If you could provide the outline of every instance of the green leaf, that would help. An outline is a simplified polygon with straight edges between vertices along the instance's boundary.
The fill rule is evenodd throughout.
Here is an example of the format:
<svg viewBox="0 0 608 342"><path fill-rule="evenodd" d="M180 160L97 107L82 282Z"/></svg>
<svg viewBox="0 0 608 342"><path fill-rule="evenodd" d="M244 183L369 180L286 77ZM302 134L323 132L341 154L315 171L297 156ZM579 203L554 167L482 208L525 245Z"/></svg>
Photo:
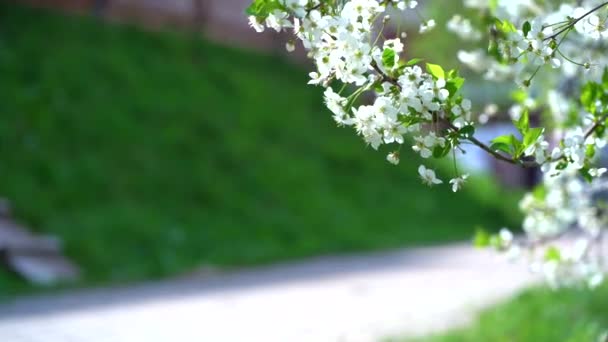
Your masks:
<svg viewBox="0 0 608 342"><path fill-rule="evenodd" d="M527 99L528 95L524 90L519 89L514 91L511 94L511 98L516 102L520 104L524 104L522 103Z"/></svg>
<svg viewBox="0 0 608 342"><path fill-rule="evenodd" d="M396 54L395 51L389 48L385 48L383 52L382 57L382 62L384 66L389 68L393 68L395 64L395 58Z"/></svg>
<svg viewBox="0 0 608 342"><path fill-rule="evenodd" d="M503 135L495 138L491 141L491 145L490 148L495 151L500 151L504 152L508 154L512 154L514 152L513 143L514 136L512 135Z"/></svg>
<svg viewBox="0 0 608 342"><path fill-rule="evenodd" d="M500 236L496 235L498 234L494 234L490 236L490 245L494 248L498 250L500 250L502 247L502 242Z"/></svg>
<svg viewBox="0 0 608 342"><path fill-rule="evenodd" d="M532 192L533 195L535 199L542 201L544 201L546 197L547 193L547 191L546 187L542 184L535 186Z"/></svg>
<svg viewBox="0 0 608 342"><path fill-rule="evenodd" d="M445 85L446 90L448 90L450 94L450 96L454 96L461 88L464 85L465 79L461 77L455 77L446 82L446 87Z"/></svg>
<svg viewBox="0 0 608 342"><path fill-rule="evenodd" d="M467 138L472 137L475 133L475 127L471 125L468 125L461 128L458 133L465 138Z"/></svg>
<svg viewBox="0 0 608 342"><path fill-rule="evenodd" d="M596 150L595 145L587 145L586 152L586 157L591 159L592 158L595 156L596 152Z"/></svg>
<svg viewBox="0 0 608 342"><path fill-rule="evenodd" d="M559 249L553 246L551 246L545 251L545 255L544 257L545 261L557 261L557 262L561 261L561 253Z"/></svg>
<svg viewBox="0 0 608 342"><path fill-rule="evenodd" d="M451 151L451 147L449 144L445 144L444 147L439 146L441 145L436 145L433 150L433 157L437 159L443 158L444 157Z"/></svg>
<svg viewBox="0 0 608 342"><path fill-rule="evenodd" d="M275 10L280 9L284 9L284 8L279 0L254 0L251 4L246 10L247 15L252 15L264 19Z"/></svg>
<svg viewBox="0 0 608 342"><path fill-rule="evenodd" d="M516 32L517 30L516 26L514 24L507 20L497 20L496 26L498 30L502 31L503 33L507 33Z"/></svg>
<svg viewBox="0 0 608 342"><path fill-rule="evenodd" d="M453 79L458 77L458 71L457 69L454 69L450 70L447 74L447 78L449 79Z"/></svg>
<svg viewBox="0 0 608 342"><path fill-rule="evenodd" d="M433 76L438 79L445 79L445 72L441 66L434 64L427 63L426 66L428 72Z"/></svg>
<svg viewBox="0 0 608 342"><path fill-rule="evenodd" d="M479 227L476 231L473 241L475 247L480 248L484 248L490 246L490 244L491 236L484 229L480 228Z"/></svg>
<svg viewBox="0 0 608 342"><path fill-rule="evenodd" d="M544 128L530 128L525 134L523 140L524 149L526 149L531 146L535 144L539 138L544 132Z"/></svg>
<svg viewBox="0 0 608 342"><path fill-rule="evenodd" d="M406 62L405 66L412 66L417 64L422 61L424 60L420 58L414 58Z"/></svg>
<svg viewBox="0 0 608 342"><path fill-rule="evenodd" d="M520 116L520 118L516 121L514 121L514 124L518 130L524 137L529 128L529 112L526 108Z"/></svg>
<svg viewBox="0 0 608 342"><path fill-rule="evenodd" d="M603 138L606 130L606 125L608 122L608 121L606 121L602 124L598 125L594 132L597 137L602 138Z"/></svg>
<svg viewBox="0 0 608 342"><path fill-rule="evenodd" d="M529 21L525 21L527 22L524 22L522 29L524 37L527 37L528 34L531 30L531 25Z"/></svg>
<svg viewBox="0 0 608 342"><path fill-rule="evenodd" d="M510 144L507 144L499 142L495 142L491 144L490 148L494 151L498 151L510 154L512 153L512 148Z"/></svg>
<svg viewBox="0 0 608 342"><path fill-rule="evenodd" d="M589 183L590 183L593 181L593 177L592 176L589 172L589 167L584 167L578 171L582 178Z"/></svg>
<svg viewBox="0 0 608 342"><path fill-rule="evenodd" d="M595 114L596 112L596 101L603 95L603 91L602 86L594 82L589 82L583 87L580 98L581 103L588 112Z"/></svg>
<svg viewBox="0 0 608 342"><path fill-rule="evenodd" d="M524 151L525 149L523 143L514 136L512 136L512 144L515 152L513 153L513 157L516 159L518 159Z"/></svg>
<svg viewBox="0 0 608 342"><path fill-rule="evenodd" d="M493 39L489 41L488 48L487 50L489 55L495 58L499 61L503 61L503 56L496 40Z"/></svg>
<svg viewBox="0 0 608 342"><path fill-rule="evenodd" d="M568 166L570 164L566 161L562 161L557 164L556 169L561 171L562 170L566 169Z"/></svg>

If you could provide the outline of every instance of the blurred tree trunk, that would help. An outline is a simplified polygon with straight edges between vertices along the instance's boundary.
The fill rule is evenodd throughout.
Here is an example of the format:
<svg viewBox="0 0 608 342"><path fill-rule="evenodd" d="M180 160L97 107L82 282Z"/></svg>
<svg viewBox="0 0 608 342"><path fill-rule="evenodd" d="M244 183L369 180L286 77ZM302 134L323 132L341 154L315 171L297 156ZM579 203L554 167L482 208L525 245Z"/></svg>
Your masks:
<svg viewBox="0 0 608 342"><path fill-rule="evenodd" d="M194 22L193 22L195 30L202 32L205 28L208 14L210 10L209 0L193 0L193 10L194 16L193 18Z"/></svg>
<svg viewBox="0 0 608 342"><path fill-rule="evenodd" d="M92 11L94 16L101 17L105 16L109 3L109 0L94 0L92 5L93 5Z"/></svg>

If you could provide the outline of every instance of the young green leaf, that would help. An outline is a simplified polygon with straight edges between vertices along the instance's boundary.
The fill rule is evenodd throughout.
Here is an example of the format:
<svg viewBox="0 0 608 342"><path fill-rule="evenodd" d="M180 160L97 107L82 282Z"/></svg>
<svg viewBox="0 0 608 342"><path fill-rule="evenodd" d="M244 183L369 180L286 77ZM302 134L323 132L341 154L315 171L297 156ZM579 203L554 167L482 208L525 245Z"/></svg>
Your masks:
<svg viewBox="0 0 608 342"><path fill-rule="evenodd" d="M424 60L420 58L414 58L410 60L405 63L405 66L412 66L417 64L422 61Z"/></svg>
<svg viewBox="0 0 608 342"><path fill-rule="evenodd" d="M451 147L449 144L445 144L443 147L439 145L436 145L433 150L433 157L437 159L439 159L444 157L451 151Z"/></svg>
<svg viewBox="0 0 608 342"><path fill-rule="evenodd" d="M548 248L547 249L544 257L545 261L554 261L558 262L561 261L561 253L559 249L553 246L552 246Z"/></svg>
<svg viewBox="0 0 608 342"><path fill-rule="evenodd" d="M395 58L396 54L395 51L389 48L385 48L383 52L382 57L382 62L384 66L389 68L393 68L395 64Z"/></svg>
<svg viewBox="0 0 608 342"><path fill-rule="evenodd" d="M508 154L512 154L514 152L514 148L513 144L514 136L512 135L503 135L495 138L491 141L491 145L490 148L495 151L500 151L504 152Z"/></svg>
<svg viewBox="0 0 608 342"><path fill-rule="evenodd" d="M441 66L439 65L428 63L427 62L426 67L428 72L433 76L438 79L445 79L445 72Z"/></svg>
<svg viewBox="0 0 608 342"><path fill-rule="evenodd" d="M590 171L589 167L583 167L583 168L579 170L579 173L583 179L589 183L590 183L593 181L593 177L590 173L589 171Z"/></svg>
<svg viewBox="0 0 608 342"><path fill-rule="evenodd" d="M518 130L522 135L523 136L525 136L529 128L529 113L527 109L522 112L522 113L517 121L514 121L514 124Z"/></svg>
<svg viewBox="0 0 608 342"><path fill-rule="evenodd" d="M529 21L525 21L522 28L523 33L524 37L527 37L529 32L531 31L531 25Z"/></svg>
<svg viewBox="0 0 608 342"><path fill-rule="evenodd" d="M461 88L464 85L465 79L461 77L455 77L446 82L446 87L445 85L446 91L447 89L450 94L450 96L452 96L456 94Z"/></svg>
<svg viewBox="0 0 608 342"><path fill-rule="evenodd" d="M523 141L524 149L526 149L531 146L534 145L543 133L544 132L544 128L530 128L524 135Z"/></svg>
<svg viewBox="0 0 608 342"><path fill-rule="evenodd" d="M526 91L520 89L513 91L511 94L511 98L516 102L520 104L523 104L526 99L527 99L528 95Z"/></svg>
<svg viewBox="0 0 608 342"><path fill-rule="evenodd" d="M474 246L478 248L484 248L490 246L490 241L491 237L490 234L483 229L479 227L476 231L473 241L474 242Z"/></svg>
<svg viewBox="0 0 608 342"><path fill-rule="evenodd" d="M463 137L465 138L469 138L473 136L475 134L475 130L474 126L470 125L468 125L461 128L458 133Z"/></svg>
<svg viewBox="0 0 608 342"><path fill-rule="evenodd" d="M534 188L532 192L534 198L540 201L544 201L546 197L547 193L547 190L545 186L541 183L535 187Z"/></svg>
<svg viewBox="0 0 608 342"><path fill-rule="evenodd" d="M597 109L596 102L603 93L604 92L602 86L594 82L589 82L583 87L580 98L581 103L585 108L585 109L595 115Z"/></svg>
<svg viewBox="0 0 608 342"><path fill-rule="evenodd" d="M247 14L262 18L266 18L273 11L282 7L278 0L254 0L251 4L246 10Z"/></svg>

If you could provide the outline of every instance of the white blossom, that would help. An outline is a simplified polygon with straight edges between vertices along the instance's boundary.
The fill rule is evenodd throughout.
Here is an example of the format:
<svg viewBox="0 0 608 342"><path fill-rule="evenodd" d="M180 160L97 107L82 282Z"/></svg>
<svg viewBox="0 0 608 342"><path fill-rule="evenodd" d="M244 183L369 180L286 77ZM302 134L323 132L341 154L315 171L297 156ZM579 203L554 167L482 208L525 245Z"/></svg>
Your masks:
<svg viewBox="0 0 608 342"><path fill-rule="evenodd" d="M420 24L419 33L423 34L424 33L428 32L433 29L436 25L436 23L434 19L429 19L431 20L424 21L424 22Z"/></svg>
<svg viewBox="0 0 608 342"><path fill-rule="evenodd" d="M387 155L387 161L392 164L394 165L398 165L400 161L398 152L392 152Z"/></svg>
<svg viewBox="0 0 608 342"><path fill-rule="evenodd" d="M436 177L435 171L431 169L427 169L424 165L420 165L418 171L421 178L424 184L431 186L444 183L441 180Z"/></svg>
<svg viewBox="0 0 608 342"><path fill-rule="evenodd" d="M545 275L550 284L558 286L584 283L593 289L605 279L603 271L591 252L596 246L590 243L607 229L608 217L600 207L599 199L608 195L608 182L602 177L607 170L596 162L607 140L588 128L601 125L608 107L603 98L591 103L581 104L580 88L590 81L603 85L604 68L608 63L605 47L608 34L605 19L597 0L564 1L559 4L549 1L521 0L498 0L490 7L487 0L464 0L465 7L480 9L499 19L488 26L455 14L446 26L459 38L471 42L479 41L488 30L497 30L489 50L486 42L471 51L460 50L455 58L488 81L510 82L520 87L516 103L508 109L511 120L519 121L524 113L543 112L543 119L549 117L551 131L533 131L519 126L512 154L504 157L516 164L539 164L542 174L542 185L522 199L519 205L525 216L522 226L525 233L521 245L506 228L498 233L499 248L511 258L529 256L534 270ZM412 144L412 149L424 159L450 157L471 137L459 133L464 127L485 123L498 112L496 105L488 105L475 121L472 102L453 90L458 79L453 72L421 68L415 60L405 65L404 58L411 52L406 50L405 33L394 39L384 39L383 32L377 32L379 18L384 17L383 26L389 22L385 5L404 12L416 8L419 2L411 0L380 1L376 0L348 0L324 4L319 0L279 0L280 9L247 18L250 26L259 33L267 27L279 32L293 33L294 38L286 43L286 49L292 52L298 39L315 66L307 83L324 87L324 102L338 125L352 127L365 143L375 149L384 144ZM546 243L576 229L583 242L557 248ZM443 183L432 170L421 164L417 171L424 184L431 186ZM449 180L453 192L462 188L469 175L463 175ZM437 25L431 17L420 24L419 33L426 33ZM399 152L391 152L385 158L394 165L400 162ZM337 83L341 89L338 94L333 88ZM575 23L573 31L568 28L568 23Z"/></svg>
<svg viewBox="0 0 608 342"><path fill-rule="evenodd" d="M451 179L448 183L452 184L452 191L455 192L459 191L462 187L466 181L468 177L468 174L464 174L459 177Z"/></svg>

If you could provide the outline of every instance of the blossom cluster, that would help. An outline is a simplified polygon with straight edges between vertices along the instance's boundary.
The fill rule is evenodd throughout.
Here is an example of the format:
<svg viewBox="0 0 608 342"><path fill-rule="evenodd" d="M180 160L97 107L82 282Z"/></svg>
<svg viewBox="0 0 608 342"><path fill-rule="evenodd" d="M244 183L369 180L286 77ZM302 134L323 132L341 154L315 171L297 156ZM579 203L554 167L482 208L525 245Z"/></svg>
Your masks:
<svg viewBox="0 0 608 342"><path fill-rule="evenodd" d="M597 11L602 11L604 3L598 0L562 1L557 4L552 2L528 0L498 0L495 16L501 21L496 28L502 35L497 43L497 51L507 63L498 63L482 49L474 51L463 51L458 55L461 62L475 69L485 70L487 79L502 80L508 78L516 78L522 86L528 86L537 67L541 65L549 65L554 68L560 68L562 75L555 78L576 77L581 70L590 73L589 79L599 79L603 71L602 65L606 65L608 58L605 54L602 39L608 36L608 27L605 22L606 14L599 15ZM466 0L464 6L488 11L488 0ZM477 31L465 28L453 29L463 39L471 39L479 37Z"/></svg>
<svg viewBox="0 0 608 342"><path fill-rule="evenodd" d="M543 111L548 114L554 129L551 136L541 135L523 154L542 167L543 182L535 191L525 196L520 207L526 216L522 225L527 237L518 243L510 242L504 250L513 256L525 247L532 260L533 269L542 273L555 285L571 285L584 280L590 288L597 286L602 280L601 256L605 251L601 243L606 221L602 209L608 199L598 195L606 191L606 184L601 177L607 169L593 167L606 143L603 133L607 116L606 76L604 69L608 64L603 41L608 35L606 24L606 2L593 0L553 2L526 0L509 1L498 0L492 15L496 16L491 29L498 34L490 48L458 52L458 58L473 71L483 73L486 79L495 81L514 80L520 87L523 97L510 111L512 119L517 120L525 110ZM465 5L487 13L490 9L486 0L466 0ZM461 29L457 34L466 40L466 30ZM564 244L564 239L578 242ZM448 24L448 29L454 31L454 25Z"/></svg>
<svg viewBox="0 0 608 342"><path fill-rule="evenodd" d="M463 81L455 72L445 72L440 66L430 64L425 71L415 60L408 62L402 61L405 45L401 35L390 39L383 37L381 30L391 19L387 14L387 5L398 11L414 10L418 3L412 0L398 1L353 0L334 5L319 1L297 0L278 0L274 2L276 8L265 15L253 15L249 18L251 26L262 32L266 26L278 31L290 30L315 63L316 70L310 73L310 84L325 87L324 100L338 125L353 127L366 143L375 149L386 144L398 145L397 150L388 154L387 159L390 163L399 164L400 146L413 141L412 149L423 158L444 157L460 144L458 130L470 124L472 102L456 94ZM431 186L444 183L437 176L434 170L421 166L419 172L422 182ZM467 176L457 174L450 182L454 191L460 190ZM435 20L422 21L419 32L425 32L435 27ZM358 101L362 93L374 93L373 103L362 103ZM453 128L449 132L439 127L442 122ZM292 44L287 50L294 49Z"/></svg>
<svg viewBox="0 0 608 342"><path fill-rule="evenodd" d="M519 134L496 137L488 144L476 139L472 102L462 96L460 89L464 81L455 70L445 71L439 65L427 64L425 69L418 59L404 61L406 34L384 35L384 29L391 21L389 6L395 11L416 11L418 2L411 0L255 0L250 9L250 25L259 33L267 28L294 34L285 47L292 52L300 44L315 63L315 71L311 72L309 84L324 87L324 101L338 125L352 127L370 147L378 149L383 145L392 145L396 148L385 157L390 164L399 164L401 146L408 144L423 159L451 157L455 159L462 143L473 143L498 159L525 167L541 167L543 184L521 201L521 208L526 215L523 225L526 236L521 240L505 229L493 239L495 247L512 255L529 255L533 269L542 273L555 285L584 283L593 288L603 280L601 258L592 252L599 250L606 223L603 195L608 187L602 178L607 169L594 167L606 140L604 134L608 117L608 73L598 66L608 66L604 40L608 35L605 10L608 4L597 0L570 0L557 5L550 1L520 0L465 0L463 5L478 10L486 18L479 23L456 14L446 25L449 31L470 42L489 40L489 48L458 52L457 57L461 62L491 81L512 80L520 89L515 92L516 103L509 111ZM418 166L418 174L424 184L434 186L444 184L436 172L424 164ZM544 111L550 114L551 133L542 127L530 127L531 111ZM448 183L454 192L460 190L469 176L460 174L455 166L455 175ZM433 19L423 19L418 32L425 33L437 25ZM480 123L499 110L494 104L486 104L488 114L479 116ZM577 243L563 243L558 241L574 232Z"/></svg>

